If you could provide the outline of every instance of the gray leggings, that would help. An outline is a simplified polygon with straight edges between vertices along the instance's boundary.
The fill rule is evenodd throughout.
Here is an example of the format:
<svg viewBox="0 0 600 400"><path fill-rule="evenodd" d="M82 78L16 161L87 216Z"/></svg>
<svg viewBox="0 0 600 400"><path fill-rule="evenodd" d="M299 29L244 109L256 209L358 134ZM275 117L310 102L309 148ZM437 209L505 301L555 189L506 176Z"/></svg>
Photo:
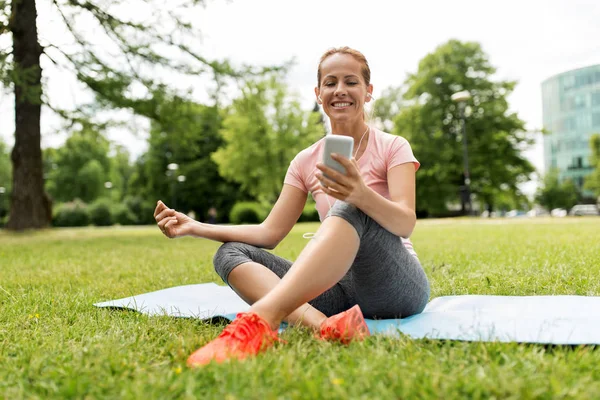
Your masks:
<svg viewBox="0 0 600 400"><path fill-rule="evenodd" d="M360 241L360 246L356 257L350 269L338 283L308 303L328 316L343 312L358 303L366 318L404 318L421 312L427 303L430 292L428 280L417 258L409 253L399 237L389 232L359 209L352 205L338 200L327 215L340 217L350 223L357 231ZM215 270L226 283L229 273L240 264L252 262L261 264L282 278L292 266L292 262L257 247L243 243L229 242L221 245L214 258Z"/></svg>

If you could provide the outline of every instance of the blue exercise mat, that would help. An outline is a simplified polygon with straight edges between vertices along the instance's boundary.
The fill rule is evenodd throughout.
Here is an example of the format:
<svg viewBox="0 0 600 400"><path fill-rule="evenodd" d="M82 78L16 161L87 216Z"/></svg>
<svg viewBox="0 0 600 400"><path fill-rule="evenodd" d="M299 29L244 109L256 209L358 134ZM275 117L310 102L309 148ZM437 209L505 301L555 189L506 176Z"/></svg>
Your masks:
<svg viewBox="0 0 600 400"><path fill-rule="evenodd" d="M392 335L404 334L416 339L426 338L471 341L524 342L533 343L577 345L582 344L600 344L600 297L574 296L500 296L465 295L461 296L446 296L433 299L421 314L402 319L367 320L371 332ZM250 308L230 287L207 283L175 287L116 300L93 304L98 307L112 307L129 309L150 315L163 315L206 319L221 316L232 320L236 313L245 311Z"/></svg>

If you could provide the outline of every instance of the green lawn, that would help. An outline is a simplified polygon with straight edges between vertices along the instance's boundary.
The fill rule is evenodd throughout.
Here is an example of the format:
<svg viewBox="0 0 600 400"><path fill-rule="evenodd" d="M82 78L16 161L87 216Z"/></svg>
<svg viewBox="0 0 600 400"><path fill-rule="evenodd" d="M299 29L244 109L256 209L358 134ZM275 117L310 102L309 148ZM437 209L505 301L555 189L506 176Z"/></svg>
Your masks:
<svg viewBox="0 0 600 400"><path fill-rule="evenodd" d="M317 341L306 331L292 328L283 333L288 345L281 345L247 362L209 366L195 371L185 368L186 356L218 334L223 327L194 320L144 316L137 313L94 308L93 303L174 286L211 281L222 283L212 269L212 257L219 243L194 239L167 240L156 228L85 228L18 234L0 233L0 398L127 398L140 399L173 398L225 399L318 398L598 398L600 394L600 351L593 346L575 347L417 340L375 336L347 347ZM461 294L534 295L563 294L600 295L600 218L566 218L556 219L474 220L420 220L412 238L432 285L432 297ZM293 260L306 243L301 234L315 231L316 224L300 224L274 252Z"/></svg>

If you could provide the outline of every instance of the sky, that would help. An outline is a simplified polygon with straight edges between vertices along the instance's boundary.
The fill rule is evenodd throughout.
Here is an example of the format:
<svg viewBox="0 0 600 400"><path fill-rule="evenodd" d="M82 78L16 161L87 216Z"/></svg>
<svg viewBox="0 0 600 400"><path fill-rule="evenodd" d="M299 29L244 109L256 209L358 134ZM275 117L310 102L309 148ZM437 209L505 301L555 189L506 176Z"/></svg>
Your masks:
<svg viewBox="0 0 600 400"><path fill-rule="evenodd" d="M509 99L510 107L525 121L529 130L542 129L541 83L550 76L572 69L600 63L600 0L507 0L503 1L471 0L444 1L440 0L405 1L401 0L308 0L298 1L276 0L213 0L192 19L204 34L198 40L204 55L210 58L226 58L235 63L262 65L279 64L292 58L296 61L288 77L289 86L301 96L303 104L308 108L313 106L317 64L321 54L329 48L346 45L362 51L369 61L375 99L385 88L402 84L408 74L417 70L419 60L439 45L451 39L479 42L497 71L495 78L519 81ZM45 76L49 84L48 95L67 104L87 97L63 75ZM110 139L127 147L134 157L145 152L147 124L141 123L137 132L110 132ZM14 122L12 96L0 91L0 137L9 144L13 143ZM49 134L55 122L44 113L42 120L43 147L60 145L65 138L59 134ZM55 20L44 18L46 0L38 0L40 35L56 35L60 30ZM542 136L537 134L537 144L525 154L541 173L543 169ZM535 182L522 188L527 194L535 190Z"/></svg>

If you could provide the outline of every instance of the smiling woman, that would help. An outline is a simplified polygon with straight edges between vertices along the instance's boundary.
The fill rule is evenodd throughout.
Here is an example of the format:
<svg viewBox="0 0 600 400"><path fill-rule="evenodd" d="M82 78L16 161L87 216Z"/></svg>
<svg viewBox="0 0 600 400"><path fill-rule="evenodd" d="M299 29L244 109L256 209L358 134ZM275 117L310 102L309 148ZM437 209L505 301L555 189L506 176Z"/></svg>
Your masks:
<svg viewBox="0 0 600 400"><path fill-rule="evenodd" d="M345 168L345 174L321 164L324 147L324 138L302 151L291 161L279 199L264 222L260 225L222 226L199 223L159 202L154 215L161 231L170 238L189 235L224 242L214 257L215 270L240 296L252 306L249 312L240 314L217 338L192 354L187 361L189 366L200 366L214 361L219 362L232 358L242 359L255 354L277 342L277 330L282 320L311 327L318 331L322 339L346 343L370 335L362 314L371 318L393 318L410 316L421 312L429 299L429 284L409 239L415 225L415 173L419 166L407 140L368 126L364 117L364 105L371 100L370 68L361 52L345 47L327 51L321 58L317 73L318 83L314 93L331 121L331 134L354 137L355 146L351 160L337 154L331 156ZM302 213L309 193L314 197L322 224L314 237L303 250L294 263L262 249L273 248L286 237Z"/></svg>

